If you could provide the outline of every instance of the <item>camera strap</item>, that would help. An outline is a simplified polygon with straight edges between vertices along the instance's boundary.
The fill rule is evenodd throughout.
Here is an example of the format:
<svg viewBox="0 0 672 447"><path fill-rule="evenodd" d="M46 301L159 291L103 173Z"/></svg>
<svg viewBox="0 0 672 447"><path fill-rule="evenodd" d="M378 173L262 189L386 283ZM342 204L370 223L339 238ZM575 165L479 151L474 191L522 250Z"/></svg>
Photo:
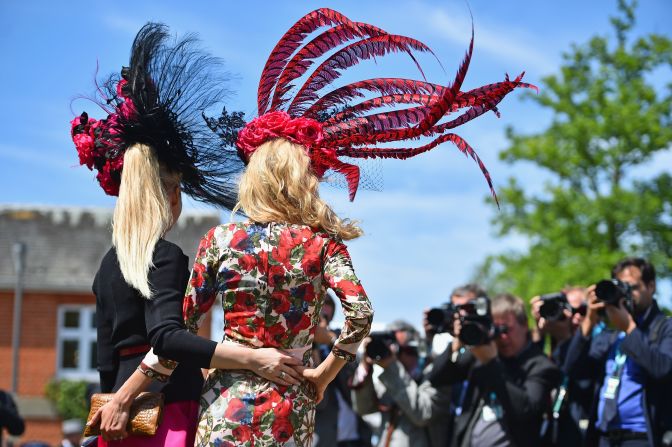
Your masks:
<svg viewBox="0 0 672 447"><path fill-rule="evenodd" d="M553 419L559 419L562 410L566 399L569 382L569 377L565 375L561 384L557 391L557 394L553 404L552 411L552 415Z"/></svg>
<svg viewBox="0 0 672 447"><path fill-rule="evenodd" d="M555 399L552 407L551 436L551 440L554 446L557 444L559 435L559 424L561 413L565 405L568 391L569 381L569 377L565 375L561 384L557 391ZM542 434L546 431L544 430Z"/></svg>
<svg viewBox="0 0 672 447"><path fill-rule="evenodd" d="M389 447L391 443L392 435L397 426L399 416L400 416L398 407L394 403L389 412L390 415L387 427L386 428L384 438L383 447Z"/></svg>

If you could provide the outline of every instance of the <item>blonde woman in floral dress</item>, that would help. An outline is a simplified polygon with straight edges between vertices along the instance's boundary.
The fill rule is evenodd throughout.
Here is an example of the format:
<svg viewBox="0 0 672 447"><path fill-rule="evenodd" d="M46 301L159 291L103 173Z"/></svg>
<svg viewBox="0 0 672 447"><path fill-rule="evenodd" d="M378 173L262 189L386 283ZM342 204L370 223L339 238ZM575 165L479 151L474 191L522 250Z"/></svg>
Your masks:
<svg viewBox="0 0 672 447"><path fill-rule="evenodd" d="M188 328L195 333L207 311L220 296L224 311L224 342L257 348L270 347L280 348L310 367L310 350L326 290L330 287L341 301L346 323L328 358L317 367L303 370L305 381L300 385L281 386L246 370L211 370L203 390L196 446L225 446L244 445L265 446L286 445L311 446L315 407L326 387L346 362L353 360L358 346L369 332L373 313L368 299L353 269L348 251L342 240L358 237L362 231L352 223L340 220L318 196L318 180L310 166L311 161L304 148L282 137L264 143L252 151L240 183L239 206L250 219L245 222L224 224L211 229L201 240L184 303L184 310Z"/></svg>
<svg viewBox="0 0 672 447"><path fill-rule="evenodd" d="M271 52L260 77L257 99L257 117L245 125L241 114L223 112L219 119L208 119L208 124L222 139L226 148L235 142L238 155L247 166L240 182L237 208L250 218L247 222L224 224L213 229L201 240L184 303L184 316L188 328L195 333L206 312L220 296L224 309L225 343L256 348L268 347L282 349L304 364L296 367L306 380L301 385L277 385L249 371L211 370L204 387L196 444L200 447L311 445L316 403L346 361L353 360L356 350L369 331L372 318L371 306L353 268L344 241L360 237L361 231L354 223L340 219L318 196L318 181L328 174L346 180L350 200L354 200L362 174L353 159L383 158L405 159L417 156L449 141L476 161L493 191L489 174L473 148L451 130L491 110L497 112L496 106L513 89L534 87L521 81L522 75L467 92L460 91L473 51L473 38L451 85L445 86L408 78L380 77L358 81L335 88L332 84L347 70L365 60L381 58L395 51L407 55L420 68L412 52L432 52L425 44L409 37L390 34L375 26L350 20L339 12L322 7L303 16L281 37ZM346 324L327 359L316 368L310 368L310 350L326 288L331 288L341 301ZM445 115L468 107L458 118L438 124ZM422 136L432 138L428 145L405 147ZM278 374L280 380L292 373L292 367L285 364ZM378 145L395 142L395 148Z"/></svg>

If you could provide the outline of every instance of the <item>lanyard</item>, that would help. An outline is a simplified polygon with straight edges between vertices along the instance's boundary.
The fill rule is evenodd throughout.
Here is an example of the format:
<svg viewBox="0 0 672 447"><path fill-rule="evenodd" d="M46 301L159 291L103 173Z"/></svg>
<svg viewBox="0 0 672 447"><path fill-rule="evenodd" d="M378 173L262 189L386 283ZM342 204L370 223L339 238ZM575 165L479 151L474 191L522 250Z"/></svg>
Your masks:
<svg viewBox="0 0 672 447"><path fill-rule="evenodd" d="M620 378L622 371L627 360L627 355L621 352L620 347L620 342L619 345L616 349L614 360L614 365L612 370L611 377Z"/></svg>
<svg viewBox="0 0 672 447"><path fill-rule="evenodd" d="M552 413L553 419L558 419L560 416L560 411L561 411L567 394L567 390L569 383L569 379L566 374L561 385L558 389L555 401L553 405Z"/></svg>

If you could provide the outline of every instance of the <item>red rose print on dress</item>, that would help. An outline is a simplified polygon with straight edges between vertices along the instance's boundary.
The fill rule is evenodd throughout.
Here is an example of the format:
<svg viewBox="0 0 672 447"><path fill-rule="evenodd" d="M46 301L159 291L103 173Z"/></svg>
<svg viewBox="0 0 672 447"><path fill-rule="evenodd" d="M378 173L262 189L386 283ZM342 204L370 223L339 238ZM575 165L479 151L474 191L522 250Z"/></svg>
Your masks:
<svg viewBox="0 0 672 447"><path fill-rule="evenodd" d="M229 402L225 412L224 417L229 420L239 422L251 418L251 411L243 401L237 398L232 398Z"/></svg>
<svg viewBox="0 0 672 447"><path fill-rule="evenodd" d="M202 287L204 281L204 277L206 266L200 263L194 265L193 268L191 278L191 286L197 288Z"/></svg>
<svg viewBox="0 0 672 447"><path fill-rule="evenodd" d="M279 314L283 314L289 311L290 307L290 302L289 300L290 296L290 292L287 290L277 290L271 293L271 306L274 311Z"/></svg>
<svg viewBox="0 0 672 447"><path fill-rule="evenodd" d="M265 335L264 340L264 344L267 346L277 347L281 347L280 340L286 336L286 330L285 326L279 323L277 323L269 327L264 331Z"/></svg>
<svg viewBox="0 0 672 447"><path fill-rule="evenodd" d="M337 283L337 288L341 290L344 295L349 296L356 296L360 295L363 291L361 285L353 283L352 281L346 280L342 280Z"/></svg>
<svg viewBox="0 0 672 447"><path fill-rule="evenodd" d="M231 290L237 288L241 279L241 275L237 272L233 270L226 269L225 271L220 272L219 276L220 276L226 286L226 289Z"/></svg>
<svg viewBox="0 0 672 447"><path fill-rule="evenodd" d="M230 247L238 251L246 251L248 247L249 241L248 235L244 230L240 230L235 232L232 239L231 238Z"/></svg>
<svg viewBox="0 0 672 447"><path fill-rule="evenodd" d="M268 282L269 286L274 287L280 284L284 281L286 272L284 267L281 265L273 265L269 267L268 278Z"/></svg>
<svg viewBox="0 0 672 447"><path fill-rule="evenodd" d="M258 255L259 261L257 265L260 273L264 276L267 272L268 262L268 254L266 251L262 251L258 253Z"/></svg>
<svg viewBox="0 0 672 447"><path fill-rule="evenodd" d="M233 434L237 441L242 443L250 441L253 437L253 433L252 429L248 426L244 425L241 425L233 430Z"/></svg>
<svg viewBox="0 0 672 447"><path fill-rule="evenodd" d="M214 229L212 229L202 238L197 251L197 257L206 257L206 251L211 247L214 236Z"/></svg>
<svg viewBox="0 0 672 447"><path fill-rule="evenodd" d="M303 314L300 318L297 323L290 327L292 334L298 334L299 332L308 328L311 326L311 318L307 315Z"/></svg>
<svg viewBox="0 0 672 447"><path fill-rule="evenodd" d="M288 417L276 417L273 423L272 428L272 433L275 440L283 443L288 441L293 435L294 429Z"/></svg>
<svg viewBox="0 0 672 447"><path fill-rule="evenodd" d="M254 294L247 292L236 292L235 297L235 302L233 306L233 312L239 313L243 313L247 316L253 316L256 310L256 298Z"/></svg>
<svg viewBox="0 0 672 447"><path fill-rule="evenodd" d="M239 264L243 271L248 272L255 268L257 263L256 262L256 258L251 254L244 254L239 260Z"/></svg>
<svg viewBox="0 0 672 447"><path fill-rule="evenodd" d="M346 317L335 355L349 361L369 329L371 311L367 298L353 270L345 247L341 242L307 226L275 223L271 225L239 222L216 227L211 236L208 249L200 251L195 263L207 266L203 281L190 284L185 301L189 330L196 331L204 316L197 304L205 296L221 296L223 302L225 339L249 346L288 349L310 346L319 318L316 313L327 288L332 288L341 302ZM235 441L234 444L259 443L264 439L274 445L293 440L310 446L310 429L307 421L313 420L314 396L304 386L278 386L252 374L235 372L211 376L206 385L212 392L205 391L203 401L208 405L201 410L207 413L210 408L224 408L226 422L212 434L222 441ZM227 398L220 396L220 389L227 389ZM203 269L197 266L192 276Z"/></svg>
<svg viewBox="0 0 672 447"><path fill-rule="evenodd" d="M310 303L314 302L315 296L315 291L313 287L312 283L305 283L292 290L292 295L297 299Z"/></svg>

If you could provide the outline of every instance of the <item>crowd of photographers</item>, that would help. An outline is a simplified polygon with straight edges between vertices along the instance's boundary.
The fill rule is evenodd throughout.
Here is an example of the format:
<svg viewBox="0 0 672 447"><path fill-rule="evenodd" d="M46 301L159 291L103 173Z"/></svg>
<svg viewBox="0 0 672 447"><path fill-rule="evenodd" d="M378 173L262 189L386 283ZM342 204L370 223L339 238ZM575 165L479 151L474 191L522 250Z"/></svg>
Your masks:
<svg viewBox="0 0 672 447"><path fill-rule="evenodd" d="M449 302L424 312L424 337L411 325L401 320L390 324L384 332L373 332L365 342L357 364L343 370L318 406L316 416L315 446L351 447L376 446L464 447L469 446L612 446L631 447L672 445L672 321L663 314L654 298L656 288L655 269L642 258L627 258L614 265L610 277L586 288L574 287L529 299L530 319L524 300L509 294L490 296L478 285L470 284L454 289ZM338 335L329 328L335 304L328 299L324 306L323 323L316 333L315 362L323 358Z"/></svg>

